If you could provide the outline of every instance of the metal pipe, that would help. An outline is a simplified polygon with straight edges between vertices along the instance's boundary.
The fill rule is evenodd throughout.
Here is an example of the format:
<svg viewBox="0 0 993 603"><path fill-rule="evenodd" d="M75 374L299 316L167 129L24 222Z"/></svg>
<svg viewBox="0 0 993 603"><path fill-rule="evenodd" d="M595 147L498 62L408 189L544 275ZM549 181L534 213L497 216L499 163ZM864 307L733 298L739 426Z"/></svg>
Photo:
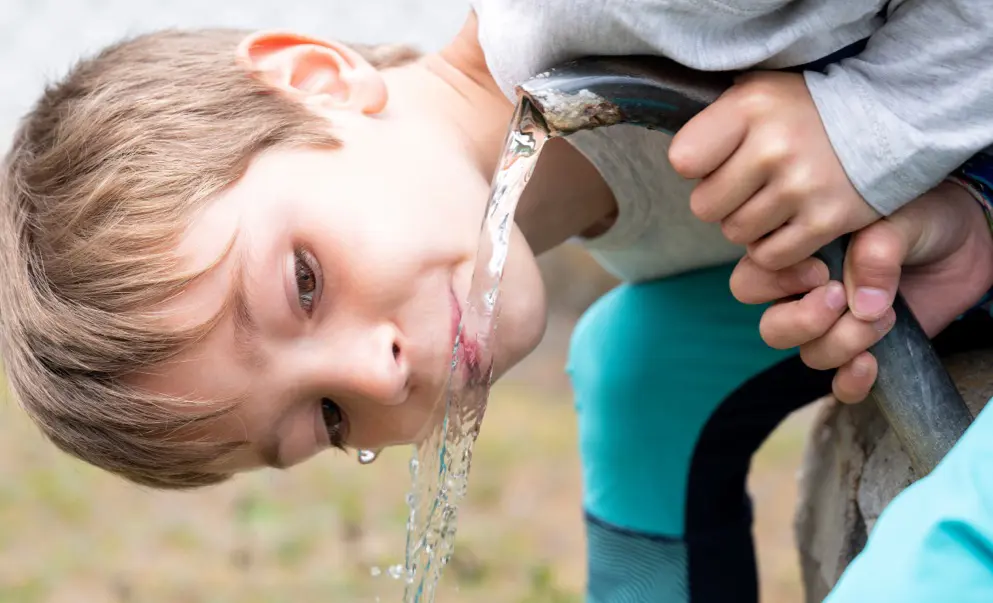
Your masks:
<svg viewBox="0 0 993 603"><path fill-rule="evenodd" d="M577 131L622 124L630 124L674 134L693 117L718 98L732 83L733 72L699 72L660 57L590 57L563 64L537 76L519 87L517 92L534 106L553 136L566 136ZM876 402L909 455L919 478L935 467L970 425L972 415L922 329L903 299L898 295L894 304L897 320L892 330L871 349L878 362L878 377L870 396ZM832 279L841 280L847 238L842 238L825 247L817 254L828 266Z"/></svg>

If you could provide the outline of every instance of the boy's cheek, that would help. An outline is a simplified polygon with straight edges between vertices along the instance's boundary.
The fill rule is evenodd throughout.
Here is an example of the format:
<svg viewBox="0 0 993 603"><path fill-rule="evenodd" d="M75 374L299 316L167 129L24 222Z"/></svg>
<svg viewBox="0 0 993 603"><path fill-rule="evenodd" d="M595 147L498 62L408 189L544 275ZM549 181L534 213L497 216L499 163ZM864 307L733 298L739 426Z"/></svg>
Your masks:
<svg viewBox="0 0 993 603"><path fill-rule="evenodd" d="M495 337L496 353L494 360L494 379L499 377L530 354L542 340L547 326L547 301L545 287L537 263L521 237L518 245L511 244L511 254L501 288L500 299L500 314ZM514 253L515 246L519 251L519 255Z"/></svg>

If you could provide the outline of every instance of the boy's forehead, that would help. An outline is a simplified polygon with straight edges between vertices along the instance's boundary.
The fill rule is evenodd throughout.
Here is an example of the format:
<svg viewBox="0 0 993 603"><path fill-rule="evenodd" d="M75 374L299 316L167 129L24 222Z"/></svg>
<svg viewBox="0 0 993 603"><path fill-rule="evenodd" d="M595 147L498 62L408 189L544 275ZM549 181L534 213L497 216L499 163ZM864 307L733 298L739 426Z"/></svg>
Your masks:
<svg viewBox="0 0 993 603"><path fill-rule="evenodd" d="M181 236L176 249L182 272L199 275L180 294L166 301L156 309L168 328L187 329L210 323L221 317L213 328L194 344L149 374L135 376L136 384L164 394L185 398L194 397L203 398L203 386L224 391L213 392L207 399L221 399L239 395L242 382L237 379L227 387L221 377L224 373L237 372L231 349L234 341L232 320L227 308L243 261L244 241L240 234L243 204L235 186L207 203L193 218Z"/></svg>
<svg viewBox="0 0 993 603"><path fill-rule="evenodd" d="M182 294L166 302L167 317L175 317L180 328L210 321L222 309L229 293L237 257L234 247L237 243L237 222L219 212L209 211L194 221L184 234L177 248L181 269L185 272L201 275L183 289Z"/></svg>
<svg viewBox="0 0 993 603"><path fill-rule="evenodd" d="M201 400L206 404L223 404L227 401L241 400L246 394L246 385L251 382L251 375L247 374L234 351L234 324L229 312L225 312L225 305L228 298L234 272L231 268L238 259L230 252L219 264L194 281L177 297L168 301L160 311L163 320L173 328L186 328L206 324L219 317L210 330L194 342L160 364L130 375L128 380L135 386L158 394L185 400Z"/></svg>
<svg viewBox="0 0 993 603"><path fill-rule="evenodd" d="M240 205L237 201L241 189L237 185L209 200L201 210L195 214L180 238L177 251L183 262L183 270L201 271L216 263L229 247L237 232L241 218L239 209Z"/></svg>

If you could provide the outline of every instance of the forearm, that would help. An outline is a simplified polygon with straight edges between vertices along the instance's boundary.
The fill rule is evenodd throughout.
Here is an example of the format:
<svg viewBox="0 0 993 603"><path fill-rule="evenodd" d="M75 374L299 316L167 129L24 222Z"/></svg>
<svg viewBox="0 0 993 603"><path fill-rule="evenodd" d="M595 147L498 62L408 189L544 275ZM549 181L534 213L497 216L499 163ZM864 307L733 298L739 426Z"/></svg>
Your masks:
<svg viewBox="0 0 993 603"><path fill-rule="evenodd" d="M993 143L993 6L988 0L907 0L896 7L885 26L873 35L864 53L831 66L826 73L807 72L805 78L833 146L855 188L877 211L887 215L932 188L967 159Z"/></svg>

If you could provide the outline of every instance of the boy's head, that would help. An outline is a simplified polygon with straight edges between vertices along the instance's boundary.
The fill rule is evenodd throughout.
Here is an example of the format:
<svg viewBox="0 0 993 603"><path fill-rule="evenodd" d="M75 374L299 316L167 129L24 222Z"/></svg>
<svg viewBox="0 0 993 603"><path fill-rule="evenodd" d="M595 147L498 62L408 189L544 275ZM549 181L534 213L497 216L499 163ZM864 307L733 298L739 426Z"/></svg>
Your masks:
<svg viewBox="0 0 993 603"><path fill-rule="evenodd" d="M0 181L0 319L5 367L11 389L48 438L77 457L145 485L185 489L218 482L238 471L264 464L290 466L331 445L370 448L413 441L433 415L447 378L455 326L468 291L489 176L465 144L473 136L448 116L467 107L440 64L423 64L408 50L396 47L361 48L285 34L212 31L155 33L119 44L76 66L60 83L49 88L20 127ZM506 369L534 347L545 325L540 279L526 244L516 230L505 280L497 371Z"/></svg>

